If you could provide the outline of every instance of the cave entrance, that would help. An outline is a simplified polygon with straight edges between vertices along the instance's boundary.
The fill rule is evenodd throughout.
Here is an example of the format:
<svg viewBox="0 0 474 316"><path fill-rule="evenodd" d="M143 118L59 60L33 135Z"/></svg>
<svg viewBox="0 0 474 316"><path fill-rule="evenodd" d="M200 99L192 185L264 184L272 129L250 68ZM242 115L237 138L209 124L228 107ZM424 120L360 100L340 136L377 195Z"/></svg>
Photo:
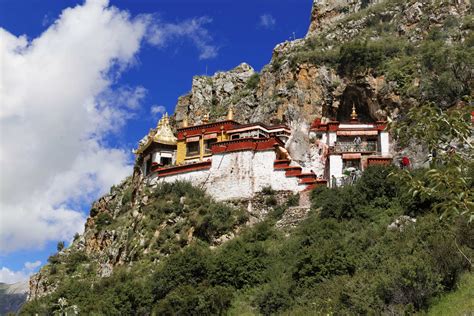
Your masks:
<svg viewBox="0 0 474 316"><path fill-rule="evenodd" d="M351 116L353 105L355 108L359 121L363 123L372 123L377 120L371 115L369 106L368 102L370 102L366 89L358 87L347 87L341 97L341 102L336 114L337 121L342 122L348 122L351 120Z"/></svg>

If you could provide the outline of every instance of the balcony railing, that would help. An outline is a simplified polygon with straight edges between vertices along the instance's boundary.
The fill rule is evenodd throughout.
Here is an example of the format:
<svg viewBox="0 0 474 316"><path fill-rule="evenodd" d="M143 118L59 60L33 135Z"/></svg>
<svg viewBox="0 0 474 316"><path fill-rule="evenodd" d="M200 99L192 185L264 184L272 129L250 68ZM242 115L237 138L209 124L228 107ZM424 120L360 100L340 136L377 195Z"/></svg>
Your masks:
<svg viewBox="0 0 474 316"><path fill-rule="evenodd" d="M354 152L377 152L377 141L363 141L362 143L358 144L357 144L353 142L336 142L334 148L333 147L333 152L337 153Z"/></svg>

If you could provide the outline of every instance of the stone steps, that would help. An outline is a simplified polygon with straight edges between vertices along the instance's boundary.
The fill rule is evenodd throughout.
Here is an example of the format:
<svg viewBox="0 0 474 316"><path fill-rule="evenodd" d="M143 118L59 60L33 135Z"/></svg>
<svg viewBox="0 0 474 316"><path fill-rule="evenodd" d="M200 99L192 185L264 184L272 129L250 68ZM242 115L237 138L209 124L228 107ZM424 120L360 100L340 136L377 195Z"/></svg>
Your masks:
<svg viewBox="0 0 474 316"><path fill-rule="evenodd" d="M294 177L298 178L298 184L306 186L303 191L308 191L320 185L325 185L327 181L318 178L314 173L302 173L302 166L290 166L291 161L286 159L282 160L274 160L274 170L285 171L285 177Z"/></svg>

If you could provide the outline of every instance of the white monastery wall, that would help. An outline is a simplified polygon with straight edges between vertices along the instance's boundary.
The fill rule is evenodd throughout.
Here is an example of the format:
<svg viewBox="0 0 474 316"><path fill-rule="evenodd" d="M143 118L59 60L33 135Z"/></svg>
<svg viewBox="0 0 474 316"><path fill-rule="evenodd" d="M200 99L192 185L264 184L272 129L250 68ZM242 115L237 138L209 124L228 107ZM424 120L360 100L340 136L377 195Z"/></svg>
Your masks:
<svg viewBox="0 0 474 316"><path fill-rule="evenodd" d="M380 133L380 150L382 155L385 156L390 154L389 141L389 134L387 131L383 131L381 132Z"/></svg>
<svg viewBox="0 0 474 316"><path fill-rule="evenodd" d="M337 141L337 136L336 132L329 132L328 135L328 146L334 146L336 141Z"/></svg>
<svg viewBox="0 0 474 316"><path fill-rule="evenodd" d="M261 191L265 186L270 186L275 190L290 190L296 192L303 190L307 186L298 184L299 179L295 177L286 177L284 170L274 170L274 161L276 157L274 150L254 152L252 151L244 151L221 154L215 154L212 159L211 169L194 171L158 178L153 174L149 180L150 186L161 182L188 181L197 186L203 186L208 193L217 200L227 200L245 198L251 198L255 193Z"/></svg>
<svg viewBox="0 0 474 316"><path fill-rule="evenodd" d="M343 165L342 155L330 155L329 158L329 169L330 167L329 174L329 180L331 180L334 175L337 179L341 177L342 177Z"/></svg>
<svg viewBox="0 0 474 316"><path fill-rule="evenodd" d="M201 186L206 180L209 176L210 170L200 170L183 173L168 176L160 178L157 177L156 173L150 176L149 181L149 185L155 185L158 183L163 182L170 183L178 181L186 181L191 183L196 186Z"/></svg>

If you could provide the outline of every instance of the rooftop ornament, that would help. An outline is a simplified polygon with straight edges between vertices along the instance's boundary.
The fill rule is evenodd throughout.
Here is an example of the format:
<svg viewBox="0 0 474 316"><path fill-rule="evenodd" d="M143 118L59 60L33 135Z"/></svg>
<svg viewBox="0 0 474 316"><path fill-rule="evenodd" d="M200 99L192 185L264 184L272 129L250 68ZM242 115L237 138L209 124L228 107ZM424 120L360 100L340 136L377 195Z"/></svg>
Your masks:
<svg viewBox="0 0 474 316"><path fill-rule="evenodd" d="M140 141L138 149L132 152L138 155L144 152L152 143L156 143L166 145L176 145L177 141L176 137L174 136L173 132L169 123L169 117L167 113L161 118L158 122L156 129L151 129L146 137L141 141Z"/></svg>
<svg viewBox="0 0 474 316"><path fill-rule="evenodd" d="M202 120L202 123L205 124L209 122L209 114L207 114L209 113L205 114Z"/></svg>
<svg viewBox="0 0 474 316"><path fill-rule="evenodd" d="M356 112L356 108L354 103L353 102L351 117L351 122L358 122L358 116Z"/></svg>
<svg viewBox="0 0 474 316"><path fill-rule="evenodd" d="M228 112L227 116L227 120L233 120L234 117L233 108L234 107L230 106Z"/></svg>

